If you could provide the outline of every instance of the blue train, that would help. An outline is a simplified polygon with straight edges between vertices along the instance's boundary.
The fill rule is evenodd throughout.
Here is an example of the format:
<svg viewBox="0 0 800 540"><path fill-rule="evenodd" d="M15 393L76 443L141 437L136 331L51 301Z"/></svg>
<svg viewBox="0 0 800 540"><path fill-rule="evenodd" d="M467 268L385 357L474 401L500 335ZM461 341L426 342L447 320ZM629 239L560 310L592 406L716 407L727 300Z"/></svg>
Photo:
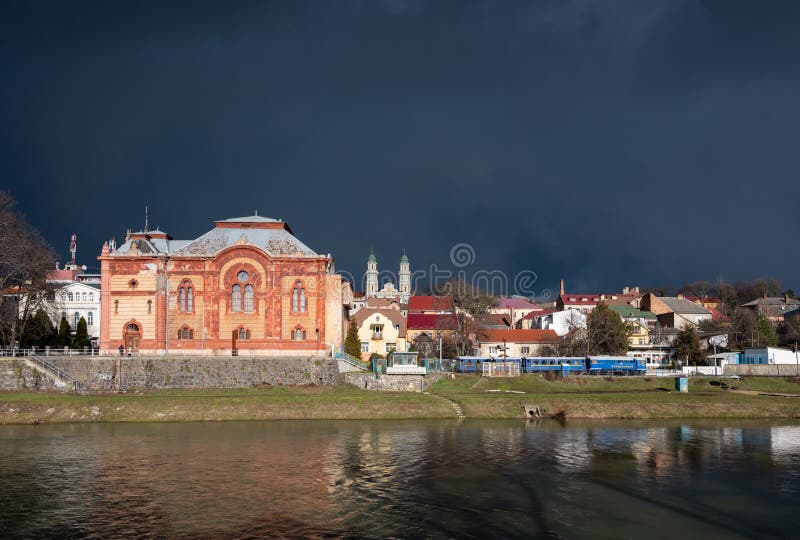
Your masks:
<svg viewBox="0 0 800 540"><path fill-rule="evenodd" d="M455 371L462 373L482 373L482 365L486 362L498 362L519 363L521 373L559 372L563 375L583 374L596 375L644 375L646 371L646 365L644 359L624 356L592 356L588 357L550 357L508 358L460 357L456 360Z"/></svg>

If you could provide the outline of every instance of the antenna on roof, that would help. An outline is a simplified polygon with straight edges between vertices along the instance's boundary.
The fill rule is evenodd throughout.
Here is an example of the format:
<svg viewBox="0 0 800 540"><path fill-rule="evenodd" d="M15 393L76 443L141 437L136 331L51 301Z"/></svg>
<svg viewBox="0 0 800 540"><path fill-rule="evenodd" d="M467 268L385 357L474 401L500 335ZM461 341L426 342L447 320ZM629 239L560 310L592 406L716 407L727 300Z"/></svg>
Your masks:
<svg viewBox="0 0 800 540"><path fill-rule="evenodd" d="M145 223L144 230L146 233L149 229L148 220L148 207L146 204L145 209Z"/></svg>

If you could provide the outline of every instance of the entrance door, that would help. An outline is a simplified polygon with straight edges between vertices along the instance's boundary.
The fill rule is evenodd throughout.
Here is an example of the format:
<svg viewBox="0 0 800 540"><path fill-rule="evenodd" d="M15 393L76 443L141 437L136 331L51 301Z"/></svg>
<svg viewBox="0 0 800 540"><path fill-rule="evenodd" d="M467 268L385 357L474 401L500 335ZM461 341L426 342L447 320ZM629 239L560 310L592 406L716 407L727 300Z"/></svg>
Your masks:
<svg viewBox="0 0 800 540"><path fill-rule="evenodd" d="M136 335L126 335L126 341L125 345L126 351L133 353L138 352L139 348L140 336Z"/></svg>
<svg viewBox="0 0 800 540"><path fill-rule="evenodd" d="M130 323L126 326L124 340L126 353L134 353L139 351L141 335L139 327L136 323Z"/></svg>

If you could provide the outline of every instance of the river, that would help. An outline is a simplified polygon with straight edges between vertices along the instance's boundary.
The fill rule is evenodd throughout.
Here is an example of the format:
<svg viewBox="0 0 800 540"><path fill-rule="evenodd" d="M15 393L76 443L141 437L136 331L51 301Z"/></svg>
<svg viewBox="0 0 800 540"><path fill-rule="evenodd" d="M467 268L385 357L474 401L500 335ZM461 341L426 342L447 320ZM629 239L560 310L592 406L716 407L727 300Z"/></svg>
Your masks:
<svg viewBox="0 0 800 540"><path fill-rule="evenodd" d="M469 421L425 421L251 422L0 426L0 536L7 538L111 538L115 537L240 538L277 537L648 538L745 538L796 537L800 492L800 423L765 421L648 422L581 422Z"/></svg>

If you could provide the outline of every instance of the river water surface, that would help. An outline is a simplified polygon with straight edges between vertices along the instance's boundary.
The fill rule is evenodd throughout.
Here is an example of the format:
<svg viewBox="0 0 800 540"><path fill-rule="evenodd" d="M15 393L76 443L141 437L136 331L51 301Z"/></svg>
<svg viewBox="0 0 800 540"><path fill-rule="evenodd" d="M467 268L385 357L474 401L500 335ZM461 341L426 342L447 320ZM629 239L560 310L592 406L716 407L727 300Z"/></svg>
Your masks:
<svg viewBox="0 0 800 540"><path fill-rule="evenodd" d="M182 538L367 537L714 538L800 537L800 426L797 422L606 423L490 421L306 422L256 422L0 426L0 538L45 538L178 537Z"/></svg>

